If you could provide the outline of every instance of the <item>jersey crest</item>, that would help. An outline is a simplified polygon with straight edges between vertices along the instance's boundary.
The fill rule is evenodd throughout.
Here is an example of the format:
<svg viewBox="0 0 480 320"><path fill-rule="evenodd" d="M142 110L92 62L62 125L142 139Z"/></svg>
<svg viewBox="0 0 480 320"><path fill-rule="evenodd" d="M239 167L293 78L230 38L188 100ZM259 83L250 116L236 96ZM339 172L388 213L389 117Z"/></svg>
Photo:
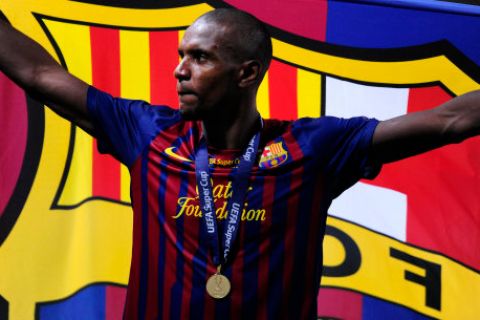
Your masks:
<svg viewBox="0 0 480 320"><path fill-rule="evenodd" d="M276 167L286 162L288 158L288 153L283 146L282 141L265 146L259 163L259 167L265 169Z"/></svg>

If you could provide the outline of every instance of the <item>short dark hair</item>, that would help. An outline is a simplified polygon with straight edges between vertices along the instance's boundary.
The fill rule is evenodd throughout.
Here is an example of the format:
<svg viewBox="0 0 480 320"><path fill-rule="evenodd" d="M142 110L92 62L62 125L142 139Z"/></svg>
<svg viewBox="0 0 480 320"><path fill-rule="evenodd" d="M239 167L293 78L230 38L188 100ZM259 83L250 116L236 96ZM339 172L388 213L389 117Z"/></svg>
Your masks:
<svg viewBox="0 0 480 320"><path fill-rule="evenodd" d="M233 8L220 8L203 14L199 19L205 19L230 28L234 38L235 54L243 59L253 59L257 60L263 65L262 78L269 66L272 58L272 44L269 32L265 24L254 16L246 12Z"/></svg>

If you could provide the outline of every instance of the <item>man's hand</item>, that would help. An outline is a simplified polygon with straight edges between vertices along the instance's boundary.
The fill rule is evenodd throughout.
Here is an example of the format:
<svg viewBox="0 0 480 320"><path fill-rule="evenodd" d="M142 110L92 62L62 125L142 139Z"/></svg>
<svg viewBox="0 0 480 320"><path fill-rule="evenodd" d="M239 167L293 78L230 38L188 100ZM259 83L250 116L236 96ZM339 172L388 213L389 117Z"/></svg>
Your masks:
<svg viewBox="0 0 480 320"><path fill-rule="evenodd" d="M434 149L452 143L458 143L470 137L480 134L480 89L455 98L445 103L434 109L425 111L412 113L381 122L376 129L373 139L372 145L373 159L381 163L386 163L398 160Z"/></svg>
<svg viewBox="0 0 480 320"><path fill-rule="evenodd" d="M35 98L48 106L58 114L91 133L93 132L93 127L88 115L86 100L88 85L79 79L70 74L57 63L40 45L10 26L2 14L3 19L0 19L0 70Z"/></svg>

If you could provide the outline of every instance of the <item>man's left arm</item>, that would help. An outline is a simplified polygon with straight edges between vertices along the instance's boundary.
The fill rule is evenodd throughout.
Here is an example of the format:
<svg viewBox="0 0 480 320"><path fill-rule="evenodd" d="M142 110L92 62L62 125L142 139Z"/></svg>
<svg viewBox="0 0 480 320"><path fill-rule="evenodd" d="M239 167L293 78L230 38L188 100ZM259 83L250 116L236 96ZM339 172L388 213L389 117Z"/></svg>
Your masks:
<svg viewBox="0 0 480 320"><path fill-rule="evenodd" d="M398 160L434 149L448 144L461 142L467 138L480 134L480 89L457 97L435 108L430 110L412 113L384 121L380 122L375 130L372 143L373 160L380 163L386 163Z"/></svg>

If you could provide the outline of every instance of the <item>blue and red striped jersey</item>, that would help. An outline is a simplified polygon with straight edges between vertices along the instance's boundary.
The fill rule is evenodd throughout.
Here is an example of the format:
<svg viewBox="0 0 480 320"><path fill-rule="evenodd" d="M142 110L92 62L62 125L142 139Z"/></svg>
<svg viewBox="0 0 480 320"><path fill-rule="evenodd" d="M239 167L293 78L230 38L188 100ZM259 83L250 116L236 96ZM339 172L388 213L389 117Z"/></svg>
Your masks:
<svg viewBox="0 0 480 320"><path fill-rule="evenodd" d="M232 290L226 298L214 299L206 293L206 281L216 270L209 247L206 229L203 224L197 191L194 161L196 148L202 134L201 122L184 121L178 111L165 106L152 106L145 102L115 98L92 87L88 91L88 108L94 125L100 151L110 153L129 168L131 176L131 193L133 208L133 250L125 313L127 319L316 319L316 301L322 269L322 243L328 206L334 198L362 177L371 177L378 169L369 162L369 150L373 133L378 121L364 118L341 119L332 117L308 118L292 121L265 120L256 162L252 170L238 235L231 252L231 258L221 270L230 279ZM219 150L209 149L216 217L221 232L227 217L226 202L232 195L231 177L241 150Z"/></svg>

